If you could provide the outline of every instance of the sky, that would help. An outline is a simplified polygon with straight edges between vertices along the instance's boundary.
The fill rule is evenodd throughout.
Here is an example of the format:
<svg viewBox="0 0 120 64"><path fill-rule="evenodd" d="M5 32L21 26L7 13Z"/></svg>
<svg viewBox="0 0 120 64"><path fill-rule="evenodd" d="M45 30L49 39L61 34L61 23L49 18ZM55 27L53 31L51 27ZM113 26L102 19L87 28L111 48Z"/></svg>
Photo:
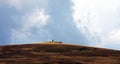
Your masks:
<svg viewBox="0 0 120 64"><path fill-rule="evenodd" d="M92 46L106 48L115 49L120 50L120 11L120 1L118 0L51 0L53 1L47 0L0 0L0 45L4 45L23 44L27 44L36 43L54 40L64 42L68 44L76 44L88 46Z"/></svg>

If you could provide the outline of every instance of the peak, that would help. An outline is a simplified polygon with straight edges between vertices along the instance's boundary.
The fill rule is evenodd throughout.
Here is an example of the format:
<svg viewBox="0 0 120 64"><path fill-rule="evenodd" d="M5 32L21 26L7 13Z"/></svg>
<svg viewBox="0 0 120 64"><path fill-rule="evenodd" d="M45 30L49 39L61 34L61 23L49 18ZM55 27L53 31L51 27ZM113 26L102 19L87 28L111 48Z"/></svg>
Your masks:
<svg viewBox="0 0 120 64"><path fill-rule="evenodd" d="M40 43L43 44L62 44L64 42L58 41L52 41L54 40L46 42Z"/></svg>

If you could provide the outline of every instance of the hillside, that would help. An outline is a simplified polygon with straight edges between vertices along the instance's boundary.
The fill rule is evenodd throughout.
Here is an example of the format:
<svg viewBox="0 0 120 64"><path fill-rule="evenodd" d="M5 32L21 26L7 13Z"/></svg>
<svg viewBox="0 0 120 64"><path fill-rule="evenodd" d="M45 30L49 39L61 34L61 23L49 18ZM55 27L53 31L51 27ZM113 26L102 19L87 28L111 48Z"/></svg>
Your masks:
<svg viewBox="0 0 120 64"><path fill-rule="evenodd" d="M76 45L60 44L50 44L47 42L48 43L36 44L29 44L17 45L1 46L0 49L0 64L120 64L120 51L107 49L98 48L82 46Z"/></svg>

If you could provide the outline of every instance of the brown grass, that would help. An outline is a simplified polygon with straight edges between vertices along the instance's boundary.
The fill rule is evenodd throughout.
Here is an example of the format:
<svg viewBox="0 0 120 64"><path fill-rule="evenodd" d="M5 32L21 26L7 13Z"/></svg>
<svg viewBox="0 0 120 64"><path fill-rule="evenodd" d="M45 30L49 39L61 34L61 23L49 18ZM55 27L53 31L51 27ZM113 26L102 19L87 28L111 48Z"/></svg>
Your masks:
<svg viewBox="0 0 120 64"><path fill-rule="evenodd" d="M48 42L44 42L46 43L36 44L30 44L18 45L2 46L0 48L0 64L120 64L120 51L113 50L107 49L97 48L84 46L72 45L53 43L52 44Z"/></svg>

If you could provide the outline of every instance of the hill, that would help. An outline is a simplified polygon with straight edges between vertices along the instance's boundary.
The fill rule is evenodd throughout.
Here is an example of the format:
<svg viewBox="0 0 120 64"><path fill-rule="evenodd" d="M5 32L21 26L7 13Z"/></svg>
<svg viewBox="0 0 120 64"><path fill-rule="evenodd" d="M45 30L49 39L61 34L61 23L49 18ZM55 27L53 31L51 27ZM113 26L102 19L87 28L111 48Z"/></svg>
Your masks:
<svg viewBox="0 0 120 64"><path fill-rule="evenodd" d="M120 64L120 51L107 49L91 47L75 45L63 44L51 44L47 42L48 43L36 44L31 44L15 45L1 46L0 49L0 64Z"/></svg>

